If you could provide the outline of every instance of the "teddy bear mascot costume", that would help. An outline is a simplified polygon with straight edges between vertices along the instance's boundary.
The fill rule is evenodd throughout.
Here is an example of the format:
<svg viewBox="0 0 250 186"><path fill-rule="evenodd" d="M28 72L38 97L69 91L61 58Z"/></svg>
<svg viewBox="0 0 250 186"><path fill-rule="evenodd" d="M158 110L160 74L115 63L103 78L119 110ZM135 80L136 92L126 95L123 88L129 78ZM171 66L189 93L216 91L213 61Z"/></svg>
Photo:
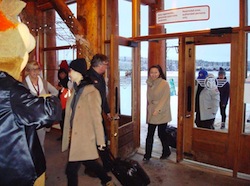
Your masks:
<svg viewBox="0 0 250 186"><path fill-rule="evenodd" d="M36 130L42 127L46 127L48 123L52 123L61 119L61 108L59 99L55 96L41 97L33 96L28 89L25 88L22 83L18 81L21 72L25 66L28 60L28 53L35 48L35 42L34 38L30 33L28 27L22 23L18 21L18 15L26 5L25 3L19 0L0 0L0 186L22 186L45 185L45 174L46 164L44 155L37 135Z"/></svg>

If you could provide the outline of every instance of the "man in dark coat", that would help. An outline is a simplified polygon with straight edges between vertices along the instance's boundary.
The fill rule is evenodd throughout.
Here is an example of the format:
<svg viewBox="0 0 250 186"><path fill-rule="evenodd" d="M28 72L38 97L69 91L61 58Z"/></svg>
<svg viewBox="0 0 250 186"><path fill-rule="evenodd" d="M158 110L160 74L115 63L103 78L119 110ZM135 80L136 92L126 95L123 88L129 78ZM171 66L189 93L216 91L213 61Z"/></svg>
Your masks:
<svg viewBox="0 0 250 186"><path fill-rule="evenodd" d="M88 71L87 74L87 76L91 78L93 82L95 87L99 90L101 96L102 102L102 113L103 111L106 115L108 120L110 121L113 119L112 118L110 114L110 110L107 99L106 88L106 83L104 78L104 74L107 69L109 61L107 56L102 54L97 54L95 55L94 55L91 61L91 66ZM110 171L110 169L109 162L110 162L108 153L106 148L106 150L104 151L99 151L103 164L104 168L108 171ZM107 134L107 128L105 124L104 117L103 119L103 129L104 127L106 146L107 146L108 137ZM85 173L89 173L88 169L85 169Z"/></svg>

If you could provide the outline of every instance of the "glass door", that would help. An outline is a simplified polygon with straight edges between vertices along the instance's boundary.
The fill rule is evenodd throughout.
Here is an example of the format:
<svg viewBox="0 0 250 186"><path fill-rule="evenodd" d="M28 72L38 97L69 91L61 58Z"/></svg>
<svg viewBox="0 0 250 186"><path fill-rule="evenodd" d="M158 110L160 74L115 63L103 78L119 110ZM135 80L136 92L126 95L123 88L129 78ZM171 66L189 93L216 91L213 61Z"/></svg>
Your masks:
<svg viewBox="0 0 250 186"><path fill-rule="evenodd" d="M236 57L237 52L235 49L237 35L229 34L224 34L220 35L210 35L185 38L185 62L183 63L185 71L184 79L185 79L184 87L185 97L184 95L185 112L183 133L184 145L183 149L184 153L184 158L204 163L229 169L233 169L234 165L234 155L235 143L232 143L236 136L235 123L236 119L234 114L235 110L232 106L237 104L234 89L230 88L235 86L236 82L233 75L237 75L232 68L237 62Z"/></svg>

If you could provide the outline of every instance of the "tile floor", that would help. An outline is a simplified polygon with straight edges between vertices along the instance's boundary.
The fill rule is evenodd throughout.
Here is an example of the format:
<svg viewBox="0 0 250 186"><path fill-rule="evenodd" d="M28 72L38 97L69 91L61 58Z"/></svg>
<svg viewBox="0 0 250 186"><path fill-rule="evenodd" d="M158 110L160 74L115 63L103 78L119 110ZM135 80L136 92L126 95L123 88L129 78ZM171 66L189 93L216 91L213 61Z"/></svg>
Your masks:
<svg viewBox="0 0 250 186"><path fill-rule="evenodd" d="M138 151L138 152L128 158L130 158L139 162L144 169L148 174L150 176L151 182L149 186L181 186L185 185L194 186L235 186L250 186L250 180L247 180L232 178L229 173L221 172L211 169L200 166L195 166L189 162L175 163L175 152L172 148L172 153L168 160L159 160L159 153L153 152L153 158L147 163L143 162L142 159L144 151L142 146ZM63 153L60 151L61 147L61 142L56 140L60 136L60 132L56 129L52 129L51 131L46 134L45 147L45 151L47 163L46 178L46 186L67 186L67 181L66 177L64 173L67 160L67 152ZM92 178L84 174L84 166L82 166L79 171L79 186L101 186L99 178ZM121 186L118 180L110 173L108 175L112 176L113 180L117 186Z"/></svg>

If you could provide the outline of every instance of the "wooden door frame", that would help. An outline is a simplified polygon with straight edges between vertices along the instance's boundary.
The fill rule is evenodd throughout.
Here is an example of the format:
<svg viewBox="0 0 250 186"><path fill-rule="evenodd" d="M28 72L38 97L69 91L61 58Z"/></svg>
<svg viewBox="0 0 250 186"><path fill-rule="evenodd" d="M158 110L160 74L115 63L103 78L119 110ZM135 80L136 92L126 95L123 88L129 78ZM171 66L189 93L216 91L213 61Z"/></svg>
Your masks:
<svg viewBox="0 0 250 186"><path fill-rule="evenodd" d="M185 49L185 63L183 64L185 67L185 71L187 78L184 77L185 81L184 88L184 97L186 100L184 101L186 109L184 117L183 151L185 158L204 163L231 169L233 169L233 166L230 155L232 155L228 149L233 149L233 147L230 148L229 137L231 133L221 133L216 131L203 129L194 127L195 109L195 75L196 71L195 64L195 56L196 52L194 47L198 45L221 44L227 43L231 44L230 50L232 50L232 46L231 39L232 34L224 34L222 35L207 35L201 36L187 37L185 41L186 44ZM209 137L213 137L213 140L210 140ZM230 124L232 119L230 117ZM233 57L232 51L230 51L232 55ZM224 155L227 155L225 159ZM230 104L231 109L232 104ZM208 149L213 149L209 151Z"/></svg>
<svg viewBox="0 0 250 186"><path fill-rule="evenodd" d="M119 114L120 102L119 75L118 71L119 69L118 65L119 57L119 46L124 46L132 48L132 80L131 84L132 92L132 111L131 116L132 120L125 124L119 126L120 122L123 122L123 118L120 114L120 119L114 119L116 120L111 121L110 134L110 146L111 150L115 156L125 157L138 149L140 145L140 83L140 66L140 57L138 57L140 52L140 44L134 43L138 45L131 46L131 40L127 38L111 35L110 46L110 73L109 71L110 77L110 99L111 115L118 118Z"/></svg>
<svg viewBox="0 0 250 186"><path fill-rule="evenodd" d="M219 153L227 152L227 155L225 157L225 161L227 161L227 166L220 166L222 167L230 169L233 171L233 176L237 178L238 171L249 174L249 169L242 165L242 162L239 157L243 158L249 166L249 160L247 160L247 154L242 154L242 147L249 147L244 139L250 136L242 135L242 127L244 111L243 106L243 91L244 80L242 77L242 73L244 70L244 64L239 64L245 61L238 57L239 51L239 41L240 33L233 33L228 35L224 35L221 41L216 38L210 37L208 40L208 36L197 36L193 38L190 43L195 43L191 46L192 50L191 55L195 55L195 51L194 46L196 45L217 44L230 43L231 61L230 65L231 69L231 77L230 86L239 88L230 90L230 116L228 133L221 133L214 131L205 130L201 130L197 128L194 128L190 131L188 126L194 123L187 124L187 120L194 121L194 101L193 99L193 108L191 112L191 117L189 112L180 109L180 112L184 117L180 118L178 122L184 136L184 140L178 138L179 143L183 142L183 153L188 150L192 153L195 145L197 146L197 144L194 140L194 137L191 140L185 141L185 135L189 136L196 136L200 134L203 136L207 136L208 134L212 135L214 140L218 143L221 143L217 147L213 144L213 150ZM180 41L180 48L182 52L185 52L185 56L190 55L190 46L183 47L186 38L181 38ZM179 68L185 71L186 67L190 65L189 63L196 63L188 60L186 56L184 67ZM187 87L190 83L193 84L194 82L190 82L187 78L179 77L185 80L186 85L183 87ZM179 153L177 156L177 161L180 161L184 159L184 156ZM178 93L180 94L184 94L184 99L187 95L186 88ZM187 103L180 98L178 99L183 102L186 107ZM200 146L203 148L206 148L205 144ZM228 143L228 146L225 146L224 142ZM181 54L179 58L184 58ZM194 99L194 95L194 90L192 97ZM223 165L223 162L218 163L222 165Z"/></svg>

